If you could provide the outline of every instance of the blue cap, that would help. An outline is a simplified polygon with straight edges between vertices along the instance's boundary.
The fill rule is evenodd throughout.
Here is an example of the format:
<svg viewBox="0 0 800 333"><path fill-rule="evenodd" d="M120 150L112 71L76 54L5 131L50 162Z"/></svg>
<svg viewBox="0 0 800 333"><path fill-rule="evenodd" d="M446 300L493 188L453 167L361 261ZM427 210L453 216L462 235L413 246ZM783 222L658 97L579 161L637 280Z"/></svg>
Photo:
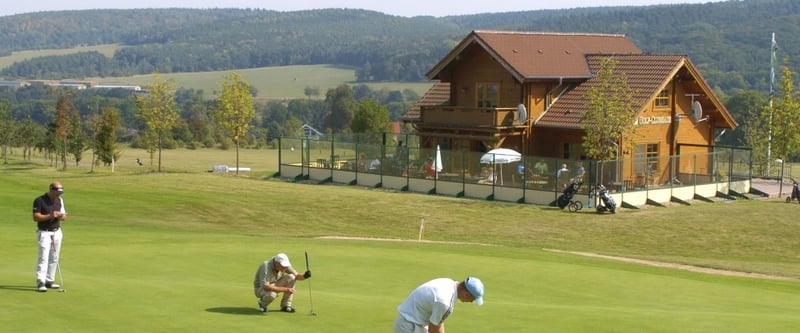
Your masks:
<svg viewBox="0 0 800 333"><path fill-rule="evenodd" d="M465 278L464 284L467 290L472 294L475 299L474 302L478 305L483 305L484 286L481 280L475 277L470 277Z"/></svg>

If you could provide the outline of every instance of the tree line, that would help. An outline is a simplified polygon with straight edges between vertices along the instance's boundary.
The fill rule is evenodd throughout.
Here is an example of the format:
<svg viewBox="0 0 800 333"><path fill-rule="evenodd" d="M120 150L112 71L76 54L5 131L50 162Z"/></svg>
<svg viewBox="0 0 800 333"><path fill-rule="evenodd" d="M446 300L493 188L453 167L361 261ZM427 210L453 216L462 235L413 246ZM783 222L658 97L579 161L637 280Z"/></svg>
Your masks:
<svg viewBox="0 0 800 333"><path fill-rule="evenodd" d="M747 0L695 4L543 10L442 17L398 17L371 11L352 9L325 9L290 12L244 9L161 9L95 10L37 13L0 17L0 54L13 51L52 48L68 48L84 45L119 44L124 46L110 58L94 52L36 58L14 64L0 72L5 79L55 79L159 73L212 71L275 66L314 64L338 64L357 68L357 81L425 81L425 74L470 31L476 29L604 33L626 33L644 52L687 54L715 89L730 95L741 89L767 90L769 67L769 35L776 31L781 51L787 54L800 54L800 45L792 37L800 34L800 2L789 0ZM800 60L791 59L791 66L798 66Z"/></svg>
<svg viewBox="0 0 800 333"><path fill-rule="evenodd" d="M38 151L50 160L51 164L66 168L68 159L80 163L85 160L84 153L91 151L91 166L102 164L108 165L121 156L116 144L127 143L133 147L146 149L150 154L150 162L158 161L159 171L161 150L176 148L212 148L229 149L250 148L270 147L274 140L282 136L303 136L302 126L306 124L328 133L388 132L391 128L391 122L398 119L420 96L410 90L401 91L373 90L364 84L353 86L343 84L326 92L324 96L319 96L318 88L305 88L306 98L258 103L252 100L257 92L234 71L222 79L220 91L209 97L203 91L176 87L174 81L157 79L142 92L119 88L109 89L75 89L67 87L56 88L40 84L17 88L0 87L0 145L5 163L12 147L20 149L24 159L30 159L33 152Z"/></svg>

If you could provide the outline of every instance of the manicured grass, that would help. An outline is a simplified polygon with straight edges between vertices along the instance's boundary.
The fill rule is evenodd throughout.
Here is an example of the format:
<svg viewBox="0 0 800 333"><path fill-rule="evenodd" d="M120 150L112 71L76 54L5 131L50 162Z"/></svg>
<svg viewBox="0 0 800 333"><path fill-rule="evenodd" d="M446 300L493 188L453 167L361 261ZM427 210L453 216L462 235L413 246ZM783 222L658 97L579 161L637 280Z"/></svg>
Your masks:
<svg viewBox="0 0 800 333"><path fill-rule="evenodd" d="M67 171L16 160L0 167L0 242L6 259L0 267L0 327L11 332L229 332L266 330L303 332L390 331L396 307L417 284L436 277L462 278L471 273L484 279L487 289L485 306L458 304L446 327L453 332L794 332L800 325L800 282L716 276L542 251L546 248L600 253L800 277L797 207L776 199L622 211L615 215L596 215L587 211L570 213L553 208L426 195L339 185L312 185L262 178L277 170L275 150L242 150L255 172L239 175L207 173L211 163L231 164L232 152L215 150L164 150L165 173L155 174L135 165L135 150L126 150L127 159L117 164L116 171L70 167ZM34 197L44 192L52 179L63 181L70 220L66 223L62 265L67 293L34 292L35 234L29 208ZM303 251L309 252L314 278L297 284L296 314L257 313L251 286L256 265L280 250L288 253L296 267L304 270ZM485 243L490 245L416 242L421 218L425 219L424 239L432 241ZM405 239L396 241L322 239L318 236L348 236ZM310 316L309 283L317 316Z"/></svg>

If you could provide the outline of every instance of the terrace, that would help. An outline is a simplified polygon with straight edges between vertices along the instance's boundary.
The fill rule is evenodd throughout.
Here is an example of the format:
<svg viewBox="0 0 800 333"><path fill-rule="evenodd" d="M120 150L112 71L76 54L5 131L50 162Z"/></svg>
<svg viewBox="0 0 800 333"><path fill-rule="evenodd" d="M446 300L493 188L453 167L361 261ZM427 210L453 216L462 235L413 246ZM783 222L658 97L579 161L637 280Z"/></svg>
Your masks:
<svg viewBox="0 0 800 333"><path fill-rule="evenodd" d="M407 191L542 205L550 205L576 175L575 167L581 163L587 172L581 178L585 185L577 192L589 201L590 184L604 184L623 206L661 205L672 202L687 204L695 200L709 201L716 197L730 199L751 192L751 151L732 147L713 147L713 151L655 158L641 157L608 161L576 160L536 156L523 156L519 162L503 164L499 163L476 164L485 153L464 151L441 150L441 165L436 166L437 171L431 172L431 164L437 154L435 149L416 148L419 137L408 135L396 138L411 144L398 153L390 133L379 135L328 137L318 139L282 137L280 141L279 167L281 176L297 179L386 188ZM564 176L556 172L563 163L571 170ZM547 165L539 169L538 164Z"/></svg>
<svg viewBox="0 0 800 333"><path fill-rule="evenodd" d="M450 106L434 105L436 106L422 106L420 110L421 123L426 126L447 127L498 128L517 126L524 128L525 124L518 121L519 117L517 108L497 107L472 107Z"/></svg>

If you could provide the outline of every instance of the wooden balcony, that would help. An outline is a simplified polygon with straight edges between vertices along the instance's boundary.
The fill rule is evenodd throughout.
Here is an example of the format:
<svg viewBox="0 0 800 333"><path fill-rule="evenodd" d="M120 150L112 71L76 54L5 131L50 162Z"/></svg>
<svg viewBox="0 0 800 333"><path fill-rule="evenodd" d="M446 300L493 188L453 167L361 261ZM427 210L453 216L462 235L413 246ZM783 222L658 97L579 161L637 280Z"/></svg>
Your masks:
<svg viewBox="0 0 800 333"><path fill-rule="evenodd" d="M428 126L463 128L495 128L524 127L525 123L520 122L518 113L516 107L491 107L487 108L471 107L447 106L435 105L437 106L423 106L420 111L421 124Z"/></svg>

